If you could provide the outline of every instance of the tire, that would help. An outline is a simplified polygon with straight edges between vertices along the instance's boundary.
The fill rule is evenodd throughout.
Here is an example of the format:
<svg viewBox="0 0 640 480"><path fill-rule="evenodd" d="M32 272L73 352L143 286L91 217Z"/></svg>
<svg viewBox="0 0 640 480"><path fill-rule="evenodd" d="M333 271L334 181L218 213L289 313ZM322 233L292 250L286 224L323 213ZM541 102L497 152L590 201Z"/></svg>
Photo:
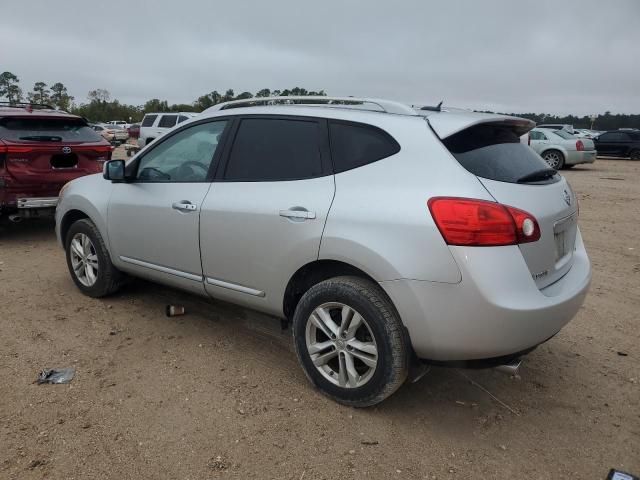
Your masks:
<svg viewBox="0 0 640 480"><path fill-rule="evenodd" d="M558 150L548 150L543 153L542 157L548 165L556 170L560 170L564 167L565 161L564 155Z"/></svg>
<svg viewBox="0 0 640 480"><path fill-rule="evenodd" d="M629 156L631 160L640 160L640 150L636 149L635 149L631 151Z"/></svg>
<svg viewBox="0 0 640 480"><path fill-rule="evenodd" d="M100 233L94 224L89 219L81 219L72 224L65 239L65 249L68 269L74 282L81 292L88 296L96 298L107 296L117 291L121 285L124 278L123 274L113 266L108 250ZM85 245L85 239L90 243ZM84 261L80 260L84 255ZM93 275L88 272L92 271Z"/></svg>
<svg viewBox="0 0 640 480"><path fill-rule="evenodd" d="M341 404L356 407L368 407L379 403L396 391L407 379L411 352L408 336L395 309L379 286L368 280L357 277L336 277L317 284L309 289L302 297L296 308L293 319L293 331L296 354L308 378L321 392ZM333 321L332 329L327 327L325 314ZM346 320L341 319L346 310ZM358 324L354 329L354 319Z"/></svg>

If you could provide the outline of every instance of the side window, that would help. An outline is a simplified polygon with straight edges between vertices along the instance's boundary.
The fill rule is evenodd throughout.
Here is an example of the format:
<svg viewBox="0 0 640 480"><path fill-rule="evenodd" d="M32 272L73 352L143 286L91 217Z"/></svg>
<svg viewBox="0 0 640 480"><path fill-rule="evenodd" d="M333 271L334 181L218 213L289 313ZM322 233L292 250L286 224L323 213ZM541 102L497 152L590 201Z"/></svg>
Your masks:
<svg viewBox="0 0 640 480"><path fill-rule="evenodd" d="M227 121L217 121L191 126L181 131L161 142L142 157L138 166L137 179L142 182L206 182L209 169L220 139L226 125Z"/></svg>
<svg viewBox="0 0 640 480"><path fill-rule="evenodd" d="M224 176L225 180L236 181L264 181L293 180L317 177L323 175L320 148L321 131L319 122L315 120L306 120L251 118L241 120L237 131Z"/></svg>
<svg viewBox="0 0 640 480"><path fill-rule="evenodd" d="M541 140L541 133L536 131L531 131L530 133L529 131L530 139L533 140Z"/></svg>
<svg viewBox="0 0 640 480"><path fill-rule="evenodd" d="M334 121L331 120L329 128L330 132L332 157L335 173L339 173L369 164L400 152L400 145L387 133L379 128L367 125Z"/></svg>
<svg viewBox="0 0 640 480"><path fill-rule="evenodd" d="M155 120L157 117L157 115L145 115L141 125L143 127L149 127L153 125Z"/></svg>
<svg viewBox="0 0 640 480"><path fill-rule="evenodd" d="M548 140L548 138L543 132L539 132L539 140Z"/></svg>
<svg viewBox="0 0 640 480"><path fill-rule="evenodd" d="M176 125L177 119L177 115L163 115L160 120L158 126L160 128L171 128Z"/></svg>
<svg viewBox="0 0 640 480"><path fill-rule="evenodd" d="M178 123L181 123L188 119L189 117L181 115L181 116L178 117Z"/></svg>

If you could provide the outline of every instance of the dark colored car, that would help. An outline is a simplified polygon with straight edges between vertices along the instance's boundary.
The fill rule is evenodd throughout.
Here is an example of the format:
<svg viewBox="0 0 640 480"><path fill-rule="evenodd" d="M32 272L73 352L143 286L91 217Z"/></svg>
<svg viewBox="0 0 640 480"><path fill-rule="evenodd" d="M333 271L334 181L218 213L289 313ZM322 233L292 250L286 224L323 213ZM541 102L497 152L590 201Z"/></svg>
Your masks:
<svg viewBox="0 0 640 480"><path fill-rule="evenodd" d="M602 133L594 139L596 149L599 156L609 156L630 158L634 160L640 160L640 130L613 130Z"/></svg>
<svg viewBox="0 0 640 480"><path fill-rule="evenodd" d="M136 139L139 137L140 133L140 123L136 123L131 125L128 129L128 133L130 138L134 138Z"/></svg>
<svg viewBox="0 0 640 480"><path fill-rule="evenodd" d="M15 222L31 217L53 214L57 203L60 190L67 182L82 176L102 172L104 162L111 158L112 149L108 142L90 127L85 119L44 105L22 104L12 105L2 102L0 106L0 217L6 217Z"/></svg>

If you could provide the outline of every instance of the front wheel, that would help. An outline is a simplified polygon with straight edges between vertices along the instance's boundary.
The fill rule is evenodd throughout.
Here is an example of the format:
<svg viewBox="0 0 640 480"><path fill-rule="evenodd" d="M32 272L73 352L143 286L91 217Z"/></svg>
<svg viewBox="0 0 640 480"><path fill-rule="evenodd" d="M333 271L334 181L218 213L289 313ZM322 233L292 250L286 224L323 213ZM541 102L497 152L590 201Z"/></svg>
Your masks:
<svg viewBox="0 0 640 480"><path fill-rule="evenodd" d="M76 286L86 295L97 298L111 294L118 290L124 275L113 266L106 246L100 233L94 224L89 219L83 219L75 222L68 231L65 242L66 258L69 271Z"/></svg>
<svg viewBox="0 0 640 480"><path fill-rule="evenodd" d="M406 381L409 365L409 342L403 326L395 310L380 287L371 281L356 277L336 277L317 284L306 292L297 306L293 320L293 330L296 353L308 378L320 391L340 403L351 406L364 407L375 405L394 393Z"/></svg>

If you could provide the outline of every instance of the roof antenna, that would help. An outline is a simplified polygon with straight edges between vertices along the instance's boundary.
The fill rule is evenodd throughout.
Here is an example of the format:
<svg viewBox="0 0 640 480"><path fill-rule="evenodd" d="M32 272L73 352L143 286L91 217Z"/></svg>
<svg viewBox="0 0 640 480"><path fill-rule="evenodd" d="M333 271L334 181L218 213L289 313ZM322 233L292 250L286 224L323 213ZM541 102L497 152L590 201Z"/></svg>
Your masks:
<svg viewBox="0 0 640 480"><path fill-rule="evenodd" d="M443 101L442 101L436 106L425 106L420 109L423 110L428 111L432 111L441 112L442 111L441 106L442 108Z"/></svg>

